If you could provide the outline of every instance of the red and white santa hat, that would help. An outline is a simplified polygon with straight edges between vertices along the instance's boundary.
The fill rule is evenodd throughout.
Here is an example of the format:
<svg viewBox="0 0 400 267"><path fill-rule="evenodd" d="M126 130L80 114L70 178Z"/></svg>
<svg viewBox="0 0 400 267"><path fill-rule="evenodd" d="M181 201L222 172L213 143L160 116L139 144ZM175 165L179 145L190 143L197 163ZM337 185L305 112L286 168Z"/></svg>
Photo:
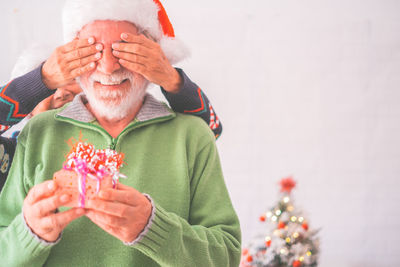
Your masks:
<svg viewBox="0 0 400 267"><path fill-rule="evenodd" d="M143 31L147 32L160 45L171 64L175 64L188 56L189 52L185 45L175 37L174 30L165 10L159 0L66 0L63 11L63 19L64 41L69 42L75 38L83 26L96 20L109 20L128 21L134 24Z"/></svg>

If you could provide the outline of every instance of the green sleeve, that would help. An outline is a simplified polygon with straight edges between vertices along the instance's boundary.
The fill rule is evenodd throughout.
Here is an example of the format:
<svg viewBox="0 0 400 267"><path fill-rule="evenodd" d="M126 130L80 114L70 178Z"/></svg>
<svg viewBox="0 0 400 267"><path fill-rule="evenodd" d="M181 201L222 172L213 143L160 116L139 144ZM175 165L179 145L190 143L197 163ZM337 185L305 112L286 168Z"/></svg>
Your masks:
<svg viewBox="0 0 400 267"><path fill-rule="evenodd" d="M51 250L51 245L39 240L30 230L26 224L22 214L22 205L29 189L25 182L24 175L24 154L25 150L22 136L20 136L14 160L6 183L0 195L0 266L42 266L45 262Z"/></svg>
<svg viewBox="0 0 400 267"><path fill-rule="evenodd" d="M154 203L155 213L146 234L133 246L162 266L215 266L219 267L228 266L239 266L241 251L241 237L239 221L231 203L223 177L215 143L211 142L199 152L192 171L190 216L188 221L173 213L165 210L161 207L161 203Z"/></svg>

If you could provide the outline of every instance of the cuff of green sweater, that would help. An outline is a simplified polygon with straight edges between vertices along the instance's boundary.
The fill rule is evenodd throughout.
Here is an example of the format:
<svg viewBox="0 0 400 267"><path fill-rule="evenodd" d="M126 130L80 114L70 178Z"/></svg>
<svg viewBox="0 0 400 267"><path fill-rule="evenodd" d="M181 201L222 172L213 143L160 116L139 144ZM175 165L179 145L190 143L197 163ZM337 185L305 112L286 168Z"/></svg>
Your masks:
<svg viewBox="0 0 400 267"><path fill-rule="evenodd" d="M153 208L154 216L151 223L146 233L134 246L145 251L150 250L149 253L155 253L164 246L170 235L172 231L173 224L170 219L166 211L158 205L153 203Z"/></svg>
<svg viewBox="0 0 400 267"><path fill-rule="evenodd" d="M53 246L54 245L58 243L61 238L61 234L60 237L54 242L48 242L42 239L34 233L33 232L27 224L23 215L23 213L20 213L14 220L17 237L22 246L23 247L24 247L28 250L32 251L32 254L36 254L35 253L40 251L41 253L45 250L50 250Z"/></svg>
<svg viewBox="0 0 400 267"><path fill-rule="evenodd" d="M150 201L152 209L150 217L145 227L141 233L140 233L136 239L131 242L124 242L124 244L128 246L132 246L136 244L143 239L143 238L148 232L153 222L155 215L155 207L153 199L147 194L142 194Z"/></svg>

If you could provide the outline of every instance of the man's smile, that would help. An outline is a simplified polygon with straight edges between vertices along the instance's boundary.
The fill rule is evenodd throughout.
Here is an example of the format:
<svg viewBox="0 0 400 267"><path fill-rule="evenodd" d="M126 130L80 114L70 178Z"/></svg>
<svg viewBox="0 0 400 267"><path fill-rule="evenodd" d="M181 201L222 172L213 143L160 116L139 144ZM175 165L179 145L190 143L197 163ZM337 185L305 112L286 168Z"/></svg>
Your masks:
<svg viewBox="0 0 400 267"><path fill-rule="evenodd" d="M130 80L126 78L127 79L105 79L93 80L94 88L97 89L117 90L129 88L130 86Z"/></svg>

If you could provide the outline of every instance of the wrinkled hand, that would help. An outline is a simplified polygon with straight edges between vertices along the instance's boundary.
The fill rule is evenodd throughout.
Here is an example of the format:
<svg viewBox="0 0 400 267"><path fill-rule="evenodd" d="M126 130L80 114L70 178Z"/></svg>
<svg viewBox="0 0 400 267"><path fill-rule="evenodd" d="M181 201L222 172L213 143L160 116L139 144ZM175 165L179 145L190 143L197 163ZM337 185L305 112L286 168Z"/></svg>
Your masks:
<svg viewBox="0 0 400 267"><path fill-rule="evenodd" d="M102 56L101 52L103 49L103 44L95 44L95 39L92 37L88 39L76 39L66 44L55 49L55 50L50 57L44 64L42 68L42 75L44 84L50 89L55 89L64 86L73 82L75 78L96 68L96 63Z"/></svg>
<svg viewBox="0 0 400 267"><path fill-rule="evenodd" d="M116 43L112 44L113 51L113 55L119 59L119 63L124 67L129 70L140 74L150 81L163 87L167 92L176 93L180 90L181 84L181 78L178 72L172 66L164 54L159 44L147 38L143 35L135 35L128 33L122 33L121 38L125 42Z"/></svg>
<svg viewBox="0 0 400 267"><path fill-rule="evenodd" d="M70 200L70 196L65 194L60 196L55 194L57 185L52 181L47 181L33 187L29 192L23 203L23 214L26 222L33 232L41 238L49 242L53 242L56 241L63 229L71 222L84 214L85 210L81 208L74 208L64 212L56 213L56 209L66 203Z"/></svg>
<svg viewBox="0 0 400 267"><path fill-rule="evenodd" d="M105 231L124 242L131 242L136 239L148 223L151 213L152 207L150 201L143 195L135 189L118 183L117 189L107 189L99 192L99 197L89 200L85 207L87 209L86 214L87 217Z"/></svg>

